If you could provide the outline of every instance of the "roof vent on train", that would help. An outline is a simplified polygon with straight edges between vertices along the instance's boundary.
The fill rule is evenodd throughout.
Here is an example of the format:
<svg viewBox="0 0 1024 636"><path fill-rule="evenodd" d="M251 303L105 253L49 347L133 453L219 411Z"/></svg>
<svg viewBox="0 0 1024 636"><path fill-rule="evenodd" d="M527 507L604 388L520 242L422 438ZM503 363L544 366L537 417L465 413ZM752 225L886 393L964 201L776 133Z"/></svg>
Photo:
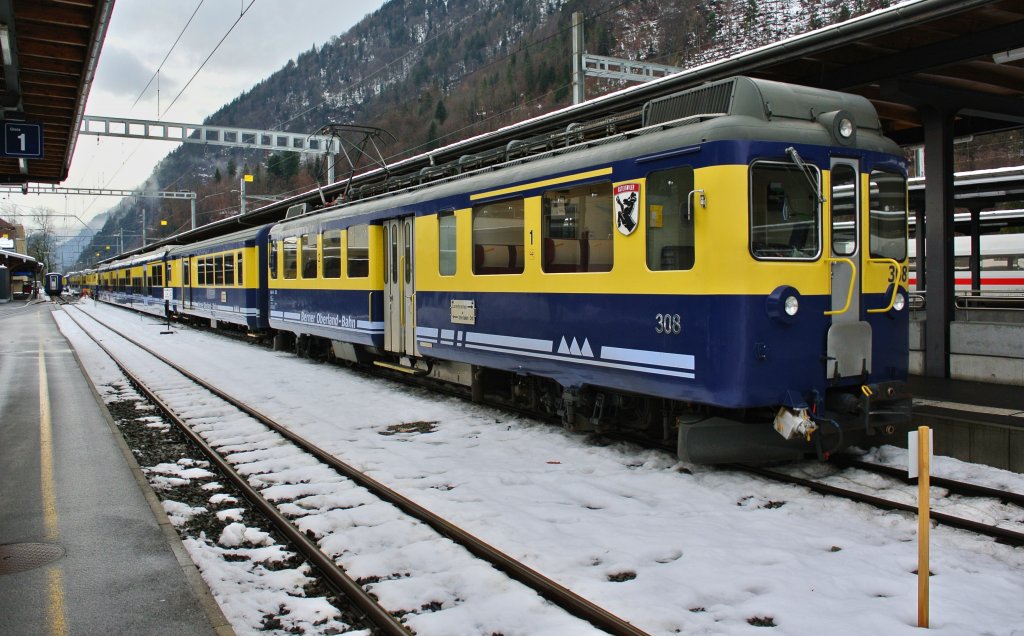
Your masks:
<svg viewBox="0 0 1024 636"><path fill-rule="evenodd" d="M306 214L309 210L311 206L307 203L300 203L289 206L286 211L285 219L288 219Z"/></svg>
<svg viewBox="0 0 1024 636"><path fill-rule="evenodd" d="M643 127L661 124L681 119L703 116L718 116L730 113L737 81L737 77L719 82L712 83L649 101L643 107Z"/></svg>

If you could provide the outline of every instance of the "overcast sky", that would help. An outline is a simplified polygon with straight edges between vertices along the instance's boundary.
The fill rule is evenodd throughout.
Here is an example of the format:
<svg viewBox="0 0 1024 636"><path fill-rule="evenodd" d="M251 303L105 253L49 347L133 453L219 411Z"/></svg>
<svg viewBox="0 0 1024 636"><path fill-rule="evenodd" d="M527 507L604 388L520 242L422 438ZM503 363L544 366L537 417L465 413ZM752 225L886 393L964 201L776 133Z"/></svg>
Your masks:
<svg viewBox="0 0 1024 636"><path fill-rule="evenodd" d="M312 46L319 46L348 29L382 5L382 0L135 0L116 0L86 110L87 115L124 117L196 124ZM146 180L157 162L178 146L172 143L79 135L68 179L61 186L118 189L134 189ZM45 207L86 220L116 205L121 199L110 197L16 195L4 198L3 203L15 203L20 215L31 215L30 208ZM76 233L83 225L73 218L58 221L57 232ZM213 55L190 84L185 86L215 48ZM160 67L159 82L153 76ZM217 44L232 29L218 49Z"/></svg>

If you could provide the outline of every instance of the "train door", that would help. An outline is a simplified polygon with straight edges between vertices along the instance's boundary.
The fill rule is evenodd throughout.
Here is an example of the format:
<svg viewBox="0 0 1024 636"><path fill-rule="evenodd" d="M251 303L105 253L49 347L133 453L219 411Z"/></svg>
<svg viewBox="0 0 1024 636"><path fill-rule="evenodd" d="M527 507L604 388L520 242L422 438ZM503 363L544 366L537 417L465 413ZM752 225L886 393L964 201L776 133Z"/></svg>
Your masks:
<svg viewBox="0 0 1024 636"><path fill-rule="evenodd" d="M192 309L192 287L190 274L191 270L190 264L191 260L191 256L182 256L182 303L185 309Z"/></svg>
<svg viewBox="0 0 1024 636"><path fill-rule="evenodd" d="M831 164L831 178L830 195L831 219L828 244L831 269L831 307L827 313L832 320L827 339L827 374L830 379L854 377L871 372L871 325L861 319L861 277L864 261L861 233L861 211L863 195L859 175L859 162L853 159L833 158Z"/></svg>
<svg viewBox="0 0 1024 636"><path fill-rule="evenodd" d="M414 313L415 303L414 274L413 216L385 221L384 228L385 256L384 260L385 272L384 308L385 324L385 350L401 354L415 355L415 318Z"/></svg>

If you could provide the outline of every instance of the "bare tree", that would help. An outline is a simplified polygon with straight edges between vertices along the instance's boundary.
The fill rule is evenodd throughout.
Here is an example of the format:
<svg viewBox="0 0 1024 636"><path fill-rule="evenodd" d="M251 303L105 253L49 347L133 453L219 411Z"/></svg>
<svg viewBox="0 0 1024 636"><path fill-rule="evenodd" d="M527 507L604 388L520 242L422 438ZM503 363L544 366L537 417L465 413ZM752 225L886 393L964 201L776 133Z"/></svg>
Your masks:
<svg viewBox="0 0 1024 636"><path fill-rule="evenodd" d="M28 254L44 265L45 272L54 271L57 245L55 230L53 224L53 219L56 212L49 208L36 208L30 218L35 229L28 235Z"/></svg>

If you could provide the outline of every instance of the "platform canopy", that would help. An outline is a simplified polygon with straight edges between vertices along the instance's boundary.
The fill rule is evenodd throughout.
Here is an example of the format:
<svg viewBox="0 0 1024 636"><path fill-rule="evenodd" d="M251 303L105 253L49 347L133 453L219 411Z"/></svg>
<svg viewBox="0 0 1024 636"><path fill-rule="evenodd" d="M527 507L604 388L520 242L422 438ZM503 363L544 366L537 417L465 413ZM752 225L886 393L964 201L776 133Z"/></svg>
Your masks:
<svg viewBox="0 0 1024 636"><path fill-rule="evenodd" d="M115 0L0 0L0 48L2 52L2 79L0 83L0 101L3 129L0 133L0 183L59 183L67 177L86 102Z"/></svg>
<svg viewBox="0 0 1024 636"><path fill-rule="evenodd" d="M42 272L43 264L32 257L8 250L0 249L0 265L4 266L13 271L31 271L38 274Z"/></svg>

